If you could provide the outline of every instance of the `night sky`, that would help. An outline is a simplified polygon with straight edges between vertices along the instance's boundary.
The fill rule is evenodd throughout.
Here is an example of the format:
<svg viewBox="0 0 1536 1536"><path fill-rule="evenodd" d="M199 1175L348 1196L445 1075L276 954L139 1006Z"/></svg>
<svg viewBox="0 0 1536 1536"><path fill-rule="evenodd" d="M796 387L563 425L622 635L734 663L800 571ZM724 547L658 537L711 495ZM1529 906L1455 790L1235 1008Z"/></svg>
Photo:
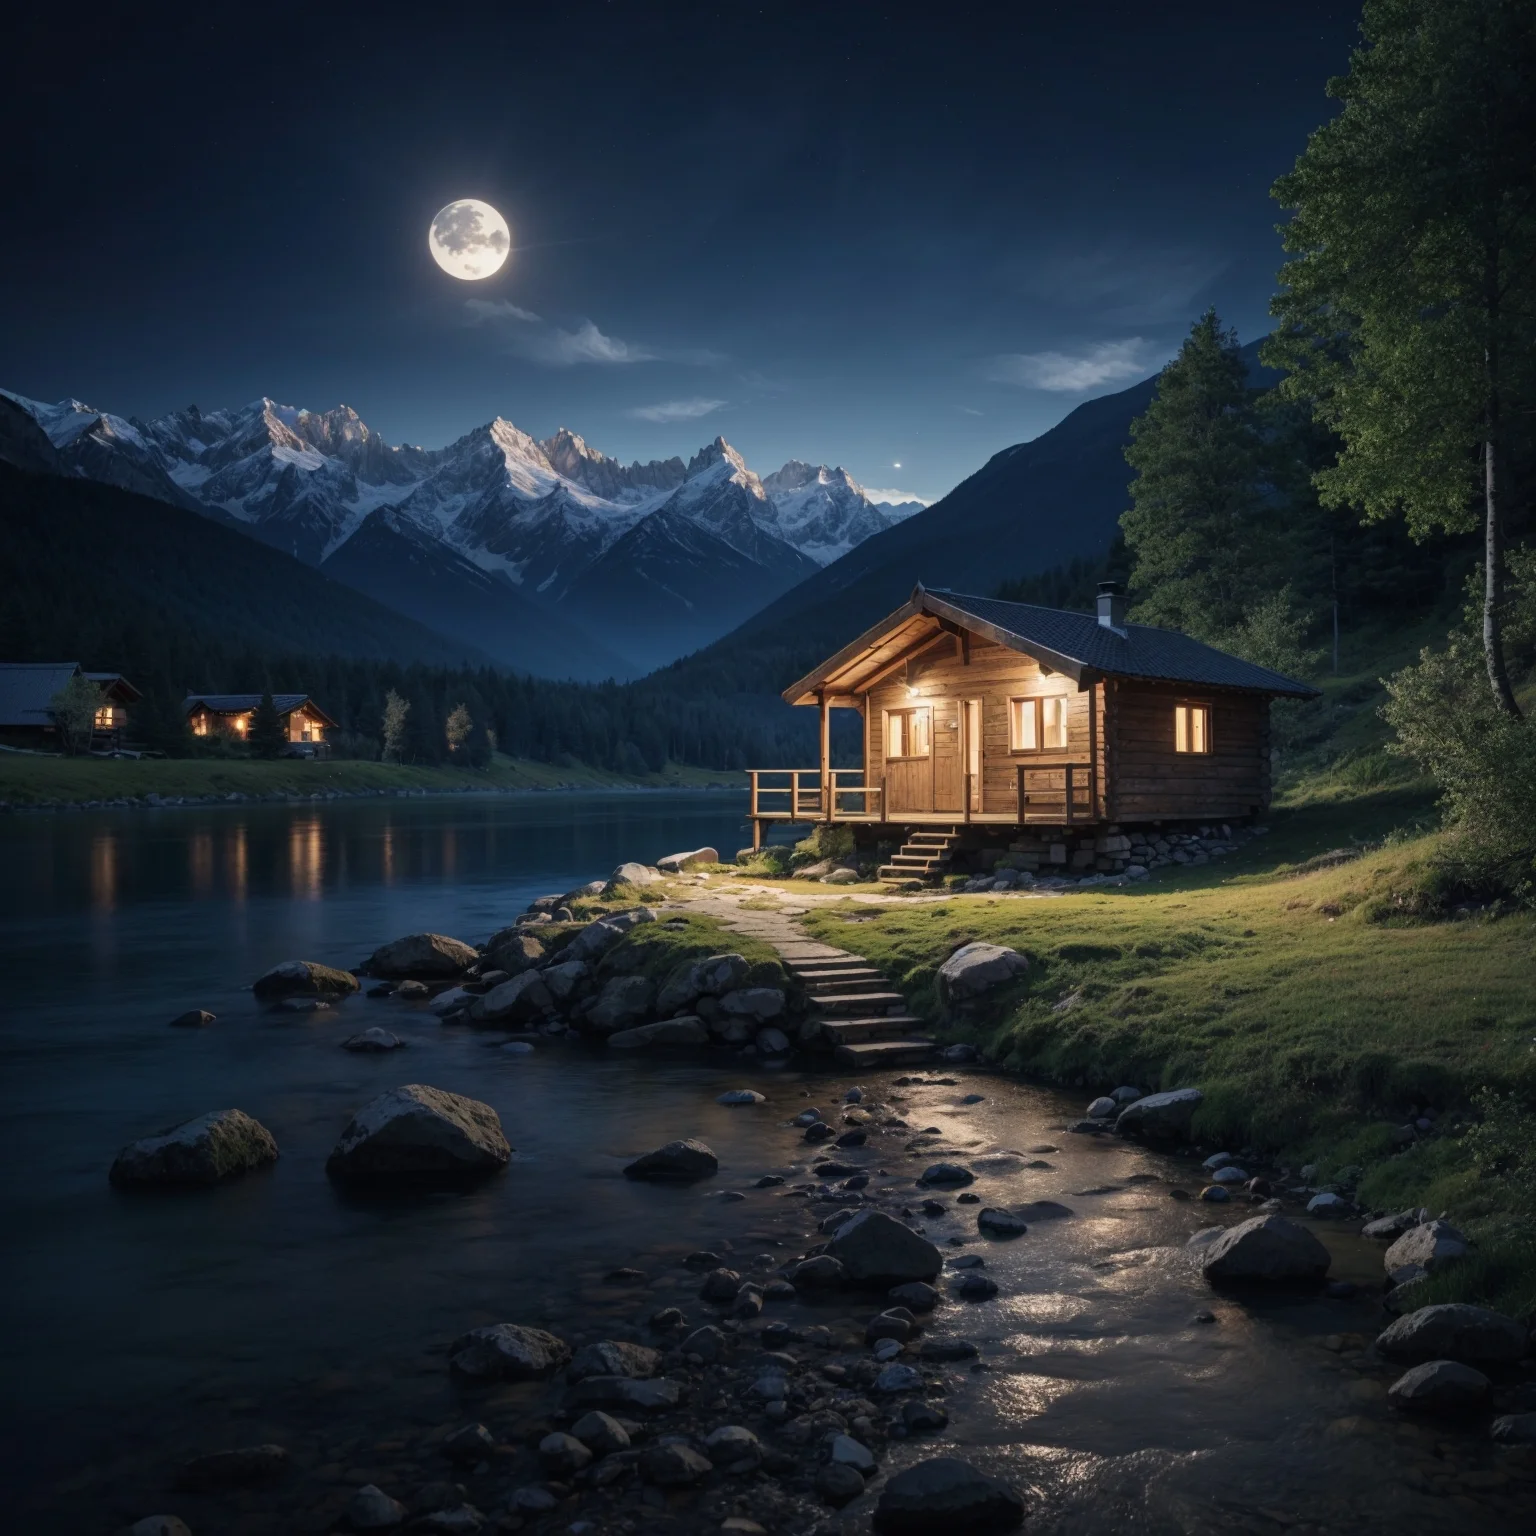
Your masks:
<svg viewBox="0 0 1536 1536"><path fill-rule="evenodd" d="M321 410L344 400L388 438L437 446L500 413L540 437L563 423L623 459L686 454L721 432L763 473L792 457L845 465L865 485L936 498L1002 446L1039 434L1078 403L1152 373L1208 304L1248 339L1264 331L1279 250L1269 186L1331 109L1324 82L1345 67L1359 11L1339 4L872 5L614 4L536 6L30 7L0 50L0 386L49 401L71 395L129 415L239 404L263 394ZM495 278L463 284L436 269L425 236L436 209L460 196L487 199L511 222L515 255Z"/></svg>

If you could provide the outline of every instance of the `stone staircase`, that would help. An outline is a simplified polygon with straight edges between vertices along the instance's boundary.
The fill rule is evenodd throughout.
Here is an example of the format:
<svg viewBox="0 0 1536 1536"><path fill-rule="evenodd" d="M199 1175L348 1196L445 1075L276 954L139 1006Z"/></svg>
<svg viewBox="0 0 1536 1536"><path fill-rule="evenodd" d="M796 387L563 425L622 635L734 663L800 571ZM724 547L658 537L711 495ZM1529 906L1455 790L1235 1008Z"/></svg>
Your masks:
<svg viewBox="0 0 1536 1536"><path fill-rule="evenodd" d="M959 838L959 827L935 828L914 833L887 865L879 867L879 878L886 880L934 880L947 868Z"/></svg>
<svg viewBox="0 0 1536 1536"><path fill-rule="evenodd" d="M787 966L806 989L813 1016L820 1018L823 1037L831 1044L838 1060L847 1065L879 1066L924 1059L933 1052L934 1040L922 1032L924 1022L908 1013L901 993L891 990L883 977L860 956L809 941L780 949Z"/></svg>

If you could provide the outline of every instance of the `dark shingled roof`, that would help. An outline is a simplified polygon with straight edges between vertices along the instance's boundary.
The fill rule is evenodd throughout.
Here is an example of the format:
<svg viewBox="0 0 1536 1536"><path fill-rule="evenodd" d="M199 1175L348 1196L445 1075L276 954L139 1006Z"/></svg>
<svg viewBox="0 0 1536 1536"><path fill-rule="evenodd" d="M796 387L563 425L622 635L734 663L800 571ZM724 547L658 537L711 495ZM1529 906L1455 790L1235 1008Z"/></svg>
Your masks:
<svg viewBox="0 0 1536 1536"><path fill-rule="evenodd" d="M239 713L255 711L261 703L262 695L258 693L233 694L187 695L182 708L189 713L195 706L202 705L214 713ZM273 695L276 710L281 714L287 714L309 701L309 695L300 693L285 693Z"/></svg>
<svg viewBox="0 0 1536 1536"><path fill-rule="evenodd" d="M1216 649L1179 632L1136 624L1124 624L1122 634L1099 622L1095 614L1071 612L927 588L926 596L1018 638L1026 649L1036 645L1087 668L1107 674L1198 685L1260 691L1275 695L1303 698L1317 697L1319 691L1307 684Z"/></svg>

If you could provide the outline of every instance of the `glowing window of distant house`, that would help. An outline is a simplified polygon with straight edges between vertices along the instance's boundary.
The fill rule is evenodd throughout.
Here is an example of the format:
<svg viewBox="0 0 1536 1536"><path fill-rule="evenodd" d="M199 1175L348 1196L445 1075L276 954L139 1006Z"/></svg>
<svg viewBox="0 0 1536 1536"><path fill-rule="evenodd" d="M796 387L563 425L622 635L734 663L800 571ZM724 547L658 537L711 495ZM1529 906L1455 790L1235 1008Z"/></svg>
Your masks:
<svg viewBox="0 0 1536 1536"><path fill-rule="evenodd" d="M1210 711L1208 706L1180 704L1175 706L1175 748L1177 753L1209 753L1211 749Z"/></svg>
<svg viewBox="0 0 1536 1536"><path fill-rule="evenodd" d="M236 734L243 736L246 732L249 718L245 715L235 715L232 721L233 728Z"/></svg>
<svg viewBox="0 0 1536 1536"><path fill-rule="evenodd" d="M1067 744L1067 698L1063 695L1034 696L1009 700L1010 749L1015 752L1064 750Z"/></svg>
<svg viewBox="0 0 1536 1536"><path fill-rule="evenodd" d="M888 759L913 758L927 758L931 751L931 711L927 706L888 712L886 719L886 755Z"/></svg>
<svg viewBox="0 0 1536 1536"><path fill-rule="evenodd" d="M200 713L193 718L193 734L200 736L206 736L210 730L207 714Z"/></svg>
<svg viewBox="0 0 1536 1536"><path fill-rule="evenodd" d="M97 709L95 716L95 728L101 730L110 730L113 725L113 708L109 705L103 705Z"/></svg>

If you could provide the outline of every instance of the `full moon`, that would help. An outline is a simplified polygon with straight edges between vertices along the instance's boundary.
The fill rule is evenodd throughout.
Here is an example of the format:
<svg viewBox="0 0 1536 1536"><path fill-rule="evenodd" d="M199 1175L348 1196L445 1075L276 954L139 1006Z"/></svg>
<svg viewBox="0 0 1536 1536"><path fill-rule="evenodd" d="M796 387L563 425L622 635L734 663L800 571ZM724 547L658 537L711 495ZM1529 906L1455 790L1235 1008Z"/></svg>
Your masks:
<svg viewBox="0 0 1536 1536"><path fill-rule="evenodd" d="M511 249L511 230L501 214L489 204L475 199L464 199L449 203L434 216L429 229L428 243L432 256L440 267L453 277L467 281L481 280L492 276L505 264Z"/></svg>

